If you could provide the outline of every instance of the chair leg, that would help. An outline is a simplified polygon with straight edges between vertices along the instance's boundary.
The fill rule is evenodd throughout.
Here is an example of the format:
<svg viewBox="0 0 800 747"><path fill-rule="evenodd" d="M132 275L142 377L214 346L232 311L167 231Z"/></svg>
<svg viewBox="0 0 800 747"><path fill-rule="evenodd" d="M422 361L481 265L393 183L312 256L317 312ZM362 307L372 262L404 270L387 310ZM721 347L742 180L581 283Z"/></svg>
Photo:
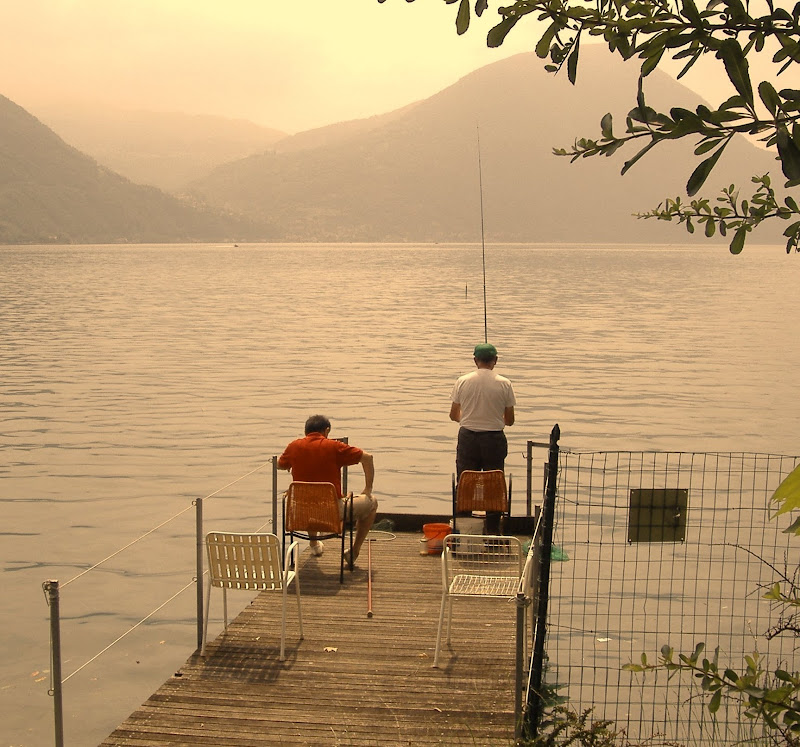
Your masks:
<svg viewBox="0 0 800 747"><path fill-rule="evenodd" d="M443 594L440 607L440 611L435 650L433 668L438 668L438 662L440 650L441 638L445 607L447 596Z"/></svg>
<svg viewBox="0 0 800 747"><path fill-rule="evenodd" d="M300 595L300 588L299 575L296 571L294 580L295 584L298 614L299 626L300 639L302 640L304 637L303 631L302 616L301 604Z"/></svg>
<svg viewBox="0 0 800 747"><path fill-rule="evenodd" d="M341 535L341 542L340 565L340 584L343 584L344 574L344 562L345 540L345 528L343 525Z"/></svg>
<svg viewBox="0 0 800 747"><path fill-rule="evenodd" d="M452 612L452 608L453 602L452 597L448 597L448 608L447 615L448 613L447 622L447 642L449 646L451 642L451 632Z"/></svg>
<svg viewBox="0 0 800 747"><path fill-rule="evenodd" d="M279 658L281 662L285 661L285 645L286 623L286 614L287 592L286 584L284 582L282 592L282 616L281 637Z"/></svg>

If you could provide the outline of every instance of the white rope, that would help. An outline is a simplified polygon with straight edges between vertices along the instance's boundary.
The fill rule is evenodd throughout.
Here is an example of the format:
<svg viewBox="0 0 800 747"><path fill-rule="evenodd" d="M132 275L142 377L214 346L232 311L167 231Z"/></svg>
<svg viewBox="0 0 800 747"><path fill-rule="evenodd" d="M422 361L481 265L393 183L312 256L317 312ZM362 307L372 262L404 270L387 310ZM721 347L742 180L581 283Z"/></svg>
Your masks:
<svg viewBox="0 0 800 747"><path fill-rule="evenodd" d="M69 679L99 658L103 654L111 648L154 615L187 589L194 585L196 581L192 580L175 594L134 625L124 633L62 680L62 684L66 683ZM197 582L202 584L202 578Z"/></svg>
<svg viewBox="0 0 800 747"><path fill-rule="evenodd" d="M188 511L197 504L195 500L190 505L185 508L163 522L96 563L61 585L62 589L120 554L132 546L155 532ZM230 482L226 485L207 495L201 500L206 500L216 496L223 491L260 470L274 460L270 459L249 472Z"/></svg>

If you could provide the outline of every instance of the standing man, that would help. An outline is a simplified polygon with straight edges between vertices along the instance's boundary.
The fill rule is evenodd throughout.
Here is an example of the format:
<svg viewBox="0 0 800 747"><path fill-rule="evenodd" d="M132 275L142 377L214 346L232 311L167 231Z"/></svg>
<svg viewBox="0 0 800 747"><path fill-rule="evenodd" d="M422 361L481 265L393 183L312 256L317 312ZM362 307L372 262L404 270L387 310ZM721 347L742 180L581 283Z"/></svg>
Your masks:
<svg viewBox="0 0 800 747"><path fill-rule="evenodd" d="M362 494L353 498L353 516L356 523L356 533L353 544L353 562L357 559L362 545L374 521L377 510L377 501L372 495L374 476L374 461L372 455L356 447L328 438L331 428L330 420L322 415L313 415L305 422L305 437L291 442L278 460L278 468L290 470L294 481L307 482L328 482L334 484L340 504L340 516L344 516L344 504L341 485L341 468L360 463L364 471L365 485ZM313 537L310 541L310 552L319 557L323 552L323 543ZM350 563L349 548L345 553L345 561Z"/></svg>
<svg viewBox="0 0 800 747"><path fill-rule="evenodd" d="M493 371L498 360L496 348L487 342L474 346L474 360L477 370L460 377L455 383L451 398L450 420L460 423L457 446L456 465L458 478L463 470L503 470L508 450L504 427L513 425L515 421L515 397L511 381Z"/></svg>

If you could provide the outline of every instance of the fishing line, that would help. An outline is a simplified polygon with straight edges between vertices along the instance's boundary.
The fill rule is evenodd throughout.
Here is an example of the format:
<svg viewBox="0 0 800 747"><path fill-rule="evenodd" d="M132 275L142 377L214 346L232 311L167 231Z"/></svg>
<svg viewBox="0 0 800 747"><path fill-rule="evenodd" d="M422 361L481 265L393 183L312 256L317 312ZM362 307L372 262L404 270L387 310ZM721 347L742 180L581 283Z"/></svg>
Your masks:
<svg viewBox="0 0 800 747"><path fill-rule="evenodd" d="M488 344L487 298L486 291L486 270L485 247L484 213L483 200L481 152L479 127L476 125L477 135L477 144L478 166L480 205L481 227L482 260L483 282L484 325L484 342Z"/></svg>

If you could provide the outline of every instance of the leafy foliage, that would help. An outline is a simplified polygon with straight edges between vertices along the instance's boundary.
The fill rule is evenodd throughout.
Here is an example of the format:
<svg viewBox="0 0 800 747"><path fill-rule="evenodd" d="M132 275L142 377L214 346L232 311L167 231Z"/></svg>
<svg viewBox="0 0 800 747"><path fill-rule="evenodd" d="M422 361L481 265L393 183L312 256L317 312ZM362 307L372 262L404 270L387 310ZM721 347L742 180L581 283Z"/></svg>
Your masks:
<svg viewBox="0 0 800 747"><path fill-rule="evenodd" d="M594 721L590 718L592 709L586 709L582 713L578 713L563 704L552 708L541 722L538 736L521 742L524 747L645 747L681 747L677 743L660 741L657 736L641 742L632 743L628 740L624 731L615 729L613 721L602 719Z"/></svg>
<svg viewBox="0 0 800 747"><path fill-rule="evenodd" d="M764 659L757 651L745 657L745 670L738 672L728 667L719 666L719 648L715 652L713 658L701 657L705 650L705 643L698 643L692 654L679 654L676 660L674 650L666 645L662 647L658 663L651 664L644 653L641 657L641 663L629 663L622 668L635 673L641 673L663 668L669 672L691 672L698 681L701 689L710 696L707 706L710 713L715 714L719 709L724 699L741 701L744 706L744 716L749 719L762 722L771 729L781 733L784 744L800 744L800 675L778 668L770 678L765 668Z"/></svg>
<svg viewBox="0 0 800 747"><path fill-rule="evenodd" d="M696 196L736 133L756 137L769 148L774 148L785 180L784 189L800 187L800 89L786 87L778 90L767 80L752 84L748 55L765 53L769 44L777 75L800 60L800 2L789 10L770 0L708 0L703 8L693 0L516 0L496 8L501 20L488 31L487 46L500 47L514 27L526 17L545 24L535 49L538 56L548 61L544 68L554 73L566 67L567 77L573 84L577 79L582 38L601 38L611 53L641 61L636 106L629 111L623 134L615 135L611 113L602 116L599 139L578 139L570 148L554 148L554 154L575 159L601 155L610 156L622 147L637 142L640 149L622 165L623 174L657 145L687 137L696 138L695 155L704 157L686 181L687 196ZM741 252L748 234L765 219L800 217L796 201L788 196L780 206L766 176L753 178L760 185L751 198L736 206L735 187L725 190L719 199L724 205L705 212L710 201L701 199L687 207L673 200L638 217L676 220L692 232L695 221L704 223L708 237L735 228L730 246L732 253ZM658 67L665 55L681 62L680 79L703 57L711 54L724 69L735 93L715 109L700 104L694 111L677 107L661 113L646 105L643 82ZM488 0L445 0L447 4L459 3L456 20L457 33L463 34L469 29L473 11L479 17L488 9ZM800 249L800 220L794 220L785 231L787 252ZM732 212L720 216L716 209Z"/></svg>

